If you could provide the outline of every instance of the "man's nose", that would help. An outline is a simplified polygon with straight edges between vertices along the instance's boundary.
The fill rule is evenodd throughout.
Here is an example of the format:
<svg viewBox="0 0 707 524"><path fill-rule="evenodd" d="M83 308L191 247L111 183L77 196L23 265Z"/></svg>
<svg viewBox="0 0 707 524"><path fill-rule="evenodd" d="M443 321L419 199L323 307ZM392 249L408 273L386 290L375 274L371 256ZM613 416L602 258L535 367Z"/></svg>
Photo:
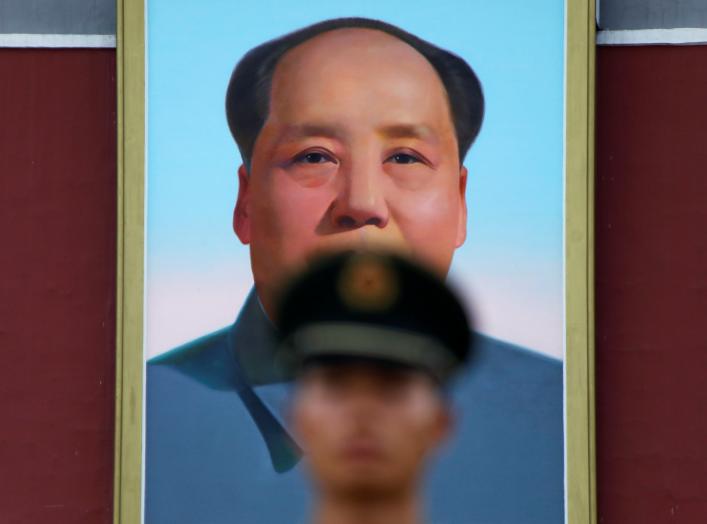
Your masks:
<svg viewBox="0 0 707 524"><path fill-rule="evenodd" d="M340 189L332 207L331 216L334 227L338 229L352 229L370 225L382 228L388 224L389 213L384 193L384 174L381 166L374 163L367 163L359 162L351 165L348 169L343 171Z"/></svg>
<svg viewBox="0 0 707 524"><path fill-rule="evenodd" d="M373 421L378 420L384 411L383 407L385 402L380 394L377 390L368 388L360 388L349 397L348 413L351 420L359 424L368 424Z"/></svg>

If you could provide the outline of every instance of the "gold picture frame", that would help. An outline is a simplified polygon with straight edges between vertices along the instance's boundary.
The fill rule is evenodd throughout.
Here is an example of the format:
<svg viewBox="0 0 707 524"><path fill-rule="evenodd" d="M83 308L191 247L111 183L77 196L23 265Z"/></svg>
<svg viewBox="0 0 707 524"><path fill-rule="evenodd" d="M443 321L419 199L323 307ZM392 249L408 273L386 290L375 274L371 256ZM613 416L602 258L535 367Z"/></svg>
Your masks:
<svg viewBox="0 0 707 524"><path fill-rule="evenodd" d="M594 273L593 269L594 201L594 83L595 61L595 0L566 0L565 7L565 240L565 357L566 521L570 524L596 524L594 378ZM142 405L143 393L143 331L145 190L145 0L117 0L117 138L118 142L117 183L118 214L117 249L116 391L114 499L114 524L133 524L141 522L143 435Z"/></svg>

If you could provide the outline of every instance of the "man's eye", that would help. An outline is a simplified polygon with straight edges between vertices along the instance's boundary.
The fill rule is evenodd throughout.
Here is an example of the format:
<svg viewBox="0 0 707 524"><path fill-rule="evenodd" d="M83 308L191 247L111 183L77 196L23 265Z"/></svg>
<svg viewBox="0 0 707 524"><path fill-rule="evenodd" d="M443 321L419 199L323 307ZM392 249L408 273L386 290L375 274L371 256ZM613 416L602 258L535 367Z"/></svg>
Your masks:
<svg viewBox="0 0 707 524"><path fill-rule="evenodd" d="M299 163L314 164L318 164L328 162L333 162L333 159L328 155L324 153L314 151L316 152L309 152L298 156L293 160Z"/></svg>
<svg viewBox="0 0 707 524"><path fill-rule="evenodd" d="M422 162L419 158L413 155L405 153L398 153L392 156L387 160L391 160L395 163L402 164L409 164Z"/></svg>

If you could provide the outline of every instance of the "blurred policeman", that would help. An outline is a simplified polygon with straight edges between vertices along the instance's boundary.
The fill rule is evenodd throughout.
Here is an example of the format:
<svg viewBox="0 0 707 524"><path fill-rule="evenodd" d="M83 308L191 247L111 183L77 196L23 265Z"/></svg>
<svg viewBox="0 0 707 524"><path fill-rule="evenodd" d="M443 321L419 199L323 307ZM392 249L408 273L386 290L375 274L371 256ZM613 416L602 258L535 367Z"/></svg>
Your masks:
<svg viewBox="0 0 707 524"><path fill-rule="evenodd" d="M278 315L283 340L279 358L296 376L289 414L293 431L305 451L304 460L316 491L313 519L316 524L410 524L423 522L424 509L420 496L424 466L449 434L453 414L443 388L469 355L469 325L463 308L441 280L401 257L368 253L350 253L328 258L297 279L285 294Z"/></svg>

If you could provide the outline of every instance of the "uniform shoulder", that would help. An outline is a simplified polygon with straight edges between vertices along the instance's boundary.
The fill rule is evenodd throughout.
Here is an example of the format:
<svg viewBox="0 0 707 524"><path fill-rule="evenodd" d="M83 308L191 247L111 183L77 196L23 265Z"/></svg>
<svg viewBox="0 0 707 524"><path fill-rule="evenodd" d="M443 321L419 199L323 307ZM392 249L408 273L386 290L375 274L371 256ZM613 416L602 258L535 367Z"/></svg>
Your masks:
<svg viewBox="0 0 707 524"><path fill-rule="evenodd" d="M478 367L502 368L506 373L514 374L518 373L526 377L534 375L540 375L552 377L562 377L563 364L561 360L521 346L478 333L473 333L474 353L472 364Z"/></svg>
<svg viewBox="0 0 707 524"><path fill-rule="evenodd" d="M223 342L229 331L229 326L195 339L154 357L148 360L148 364L153 365L176 365L197 358L205 352L207 352L216 345L220 345Z"/></svg>
<svg viewBox="0 0 707 524"><path fill-rule="evenodd" d="M149 375L161 368L171 368L210 387L217 389L231 389L230 371L233 364L228 351L228 337L230 330L229 326L198 338L148 360L147 365Z"/></svg>

